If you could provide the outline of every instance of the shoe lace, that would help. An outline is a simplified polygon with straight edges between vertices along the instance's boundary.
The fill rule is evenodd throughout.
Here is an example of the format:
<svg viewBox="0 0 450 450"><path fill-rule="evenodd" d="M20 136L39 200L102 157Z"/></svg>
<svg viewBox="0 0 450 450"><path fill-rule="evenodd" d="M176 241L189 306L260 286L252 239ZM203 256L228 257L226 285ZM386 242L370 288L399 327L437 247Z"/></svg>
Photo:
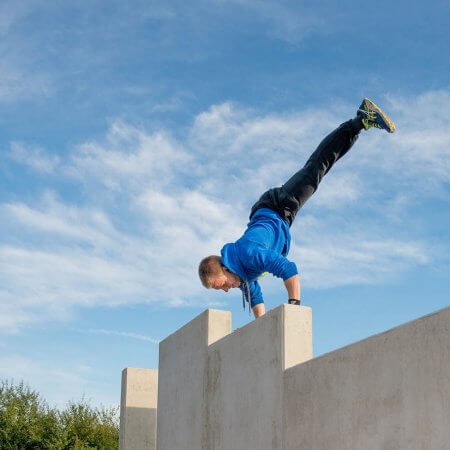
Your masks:
<svg viewBox="0 0 450 450"><path fill-rule="evenodd" d="M365 116L362 120L363 124L364 124L366 129L367 129L371 127L375 127L380 129L384 128L376 121L376 112L368 108L363 108L365 109L361 110L364 114Z"/></svg>

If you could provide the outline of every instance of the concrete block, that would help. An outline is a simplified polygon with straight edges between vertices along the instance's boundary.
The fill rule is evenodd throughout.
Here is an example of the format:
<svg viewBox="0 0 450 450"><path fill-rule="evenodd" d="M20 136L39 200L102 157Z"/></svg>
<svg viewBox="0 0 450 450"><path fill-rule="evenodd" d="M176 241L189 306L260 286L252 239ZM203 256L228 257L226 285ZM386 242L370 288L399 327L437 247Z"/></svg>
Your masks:
<svg viewBox="0 0 450 450"><path fill-rule="evenodd" d="M223 311L208 310L160 343L158 430L158 450L200 450L251 449L266 450L281 449L282 433L282 375L285 368L312 358L311 308L282 305L231 334L231 313Z"/></svg>
<svg viewBox="0 0 450 450"><path fill-rule="evenodd" d="M213 344L209 347L207 369L204 385L205 422L203 432L203 449L214 450L247 449L270 450L282 449L282 394L283 372L286 366L299 363L312 358L311 308L291 305L282 305Z"/></svg>
<svg viewBox="0 0 450 450"><path fill-rule="evenodd" d="M360 450L398 449L419 450L448 450L450 445L450 308L443 310L297 366L292 367L285 371L283 392L284 404L283 416L284 424L283 435L285 439L284 450Z"/></svg>
<svg viewBox="0 0 450 450"><path fill-rule="evenodd" d="M208 345L225 336L231 332L231 313L227 311L207 310L176 332L160 342L159 351L159 375L160 379L158 396L159 400L157 433L158 433L157 450L193 449L197 450L202 449L202 434L204 419L203 386L208 354Z"/></svg>
<svg viewBox="0 0 450 450"><path fill-rule="evenodd" d="M158 371L154 370L137 368L125 368L122 373L122 384L120 418L120 425L119 446L120 450L156 450L157 402L158 378Z"/></svg>

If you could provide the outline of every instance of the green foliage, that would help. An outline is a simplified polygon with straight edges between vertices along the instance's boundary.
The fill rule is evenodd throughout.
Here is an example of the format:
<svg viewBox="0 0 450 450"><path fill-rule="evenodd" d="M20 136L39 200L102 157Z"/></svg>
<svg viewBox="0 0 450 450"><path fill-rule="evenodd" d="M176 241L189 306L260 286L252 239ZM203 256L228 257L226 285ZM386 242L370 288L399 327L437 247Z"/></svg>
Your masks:
<svg viewBox="0 0 450 450"><path fill-rule="evenodd" d="M118 447L118 439L117 408L103 408L102 410L94 409L83 400L77 403L70 402L65 410L59 414L61 424L63 429L63 434L66 445L63 449L114 449Z"/></svg>
<svg viewBox="0 0 450 450"><path fill-rule="evenodd" d="M77 403L69 402L66 408L62 411L50 408L37 392L32 390L22 382L16 385L7 381L0 381L0 450L25 450L32 449L67 450L71 449L82 450L88 449L107 450L117 449L119 429L118 420L118 408L93 408L83 399Z"/></svg>
<svg viewBox="0 0 450 450"><path fill-rule="evenodd" d="M39 449L62 448L60 445L60 429L57 412L49 408L47 404L40 398L38 393L32 391L29 387L25 386L23 382L16 386L2 380L0 387L0 449Z"/></svg>

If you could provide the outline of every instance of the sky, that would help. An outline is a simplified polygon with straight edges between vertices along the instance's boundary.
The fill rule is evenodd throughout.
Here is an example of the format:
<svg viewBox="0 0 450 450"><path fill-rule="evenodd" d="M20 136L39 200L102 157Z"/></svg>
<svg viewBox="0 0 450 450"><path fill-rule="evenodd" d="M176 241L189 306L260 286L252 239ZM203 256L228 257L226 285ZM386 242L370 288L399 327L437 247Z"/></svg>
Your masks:
<svg viewBox="0 0 450 450"><path fill-rule="evenodd" d="M259 0L125 1L2 0L0 10L0 378L28 383L53 405L63 408L67 401L87 398L94 406L119 404L121 371L126 367L158 368L158 342L209 307L233 312L233 329L252 320L242 309L240 291L219 292L202 288L197 275L198 264L203 256L219 253L223 244L237 240L245 230L250 208L266 189L283 184L306 160L325 135L354 115L363 97L369 97L389 113L398 127L394 135L374 129L362 133L352 150L335 165L297 217L292 229L292 245L289 257L298 265L302 286L302 304L312 307L314 355L320 355L450 305L450 59L449 2L440 0L380 2ZM261 280L267 310L287 301L283 282L269 275Z"/></svg>

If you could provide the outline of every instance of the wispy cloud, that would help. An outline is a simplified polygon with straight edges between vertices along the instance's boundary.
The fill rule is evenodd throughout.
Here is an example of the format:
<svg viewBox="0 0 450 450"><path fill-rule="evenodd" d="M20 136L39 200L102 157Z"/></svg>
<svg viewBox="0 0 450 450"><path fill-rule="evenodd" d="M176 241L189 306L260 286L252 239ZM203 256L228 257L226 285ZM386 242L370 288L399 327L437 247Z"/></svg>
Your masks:
<svg viewBox="0 0 450 450"><path fill-rule="evenodd" d="M63 2L46 2L41 0L15 1L5 0L0 6L0 50L2 57L0 64L0 102L10 103L56 96L63 92L78 103L85 104L106 96L118 102L126 101L135 106L135 99L129 99L130 95L148 88L148 79L131 84L116 79L118 64L124 64L119 70L125 74L131 61L123 56L131 52L124 35L131 39L137 34L143 37L144 46L141 42L131 50L134 60L149 59L154 66L159 66L162 61L205 61L212 55L218 55L217 41L236 37L236 33L244 35L252 34L291 43L301 42L307 36L317 33L330 33L339 11L332 4L328 6L328 16L325 23L322 15L299 2L264 0L216 0L212 2L197 0L188 3L178 0L163 5L157 1L130 0L126 5L116 1L110 2L108 13L103 15L104 20L96 20L99 16L98 3L70 5ZM144 108L148 112L174 111L184 107L179 97L163 98L161 91L173 93L173 89L159 71L151 69L151 77L157 86L147 97ZM102 83L92 73L97 73L99 69L105 79L114 80L112 90L110 83ZM105 42L115 42L114 46L103 45ZM224 23L236 24L231 27L223 27ZM71 39L59 38L70 34Z"/></svg>
<svg viewBox="0 0 450 450"><path fill-rule="evenodd" d="M162 185L171 183L174 175L178 172L177 166L183 167L191 159L188 153L169 135L163 131L150 134L121 122L112 122L104 143L94 142L88 142L78 146L72 157L72 164L67 168L68 172L88 182L94 180L103 184L107 189L118 190L133 188L133 192L142 190L142 186L147 186L156 182Z"/></svg>
<svg viewBox="0 0 450 450"><path fill-rule="evenodd" d="M17 1L5 0L0 3L0 52L2 56L0 63L0 103L11 103L32 98L46 97L50 95L54 88L54 78L50 71L42 70L41 65L36 63L43 53L39 38L30 39L29 34L23 35L21 27L28 17L37 11L45 9L43 0ZM35 51L34 45L38 45L40 52Z"/></svg>
<svg viewBox="0 0 450 450"><path fill-rule="evenodd" d="M11 60L7 55L0 63L0 102L13 102L36 97L47 97L53 89L51 77L45 73L32 73L26 65L18 61Z"/></svg>
<svg viewBox="0 0 450 450"><path fill-rule="evenodd" d="M37 171L47 173L52 173L58 165L61 159L56 155L49 155L42 148L34 146L28 146L20 142L11 142L9 157L21 164L28 166Z"/></svg>
<svg viewBox="0 0 450 450"><path fill-rule="evenodd" d="M405 236L401 239L395 239L389 235L389 228L380 228L378 224L360 220L351 227L342 217L335 218L330 216L327 222L314 215L304 215L293 227L293 235L298 236L291 251L291 258L298 262L300 272L303 280L309 288L318 289L352 285L379 285L393 280L400 274L406 272L412 267L430 264L435 257L436 251L423 241L416 239L409 239Z"/></svg>
<svg viewBox="0 0 450 450"><path fill-rule="evenodd" d="M131 332L124 332L111 330L101 329L90 329L86 331L92 334L112 336L122 337L135 339L148 342L155 344L159 344L159 341L155 339L148 336L135 333Z"/></svg>
<svg viewBox="0 0 450 450"><path fill-rule="evenodd" d="M353 107L337 102L334 110L307 110L284 114L265 114L230 103L215 105L197 116L181 139L169 130L148 132L123 122L113 122L104 139L91 140L75 147L68 158L58 161L58 176L80 185L78 201L68 201L51 191L45 191L32 202L11 201L0 205L3 235L0 247L0 321L3 331L15 332L27 323L43 320L67 320L74 307L142 303L155 303L175 307L181 305L210 305L225 300L203 290L197 279L197 263L203 256L218 252L224 243L236 240L242 233L251 205L266 188L280 184L299 168L324 135L336 126L336 117L351 117ZM413 99L398 99L390 105L398 126L398 136L372 130L362 135L353 150L333 168L294 225L292 231L294 242L291 258L298 262L305 282L318 289L353 284L381 283L420 265L433 264L439 254L423 233L406 229L391 210L437 192L448 179L450 124L450 96L446 92L428 93ZM53 158L40 149L39 158L52 164ZM130 333L120 332L117 336L140 338ZM39 164L31 164L39 172L46 173ZM439 101L439 114L433 106ZM403 220L410 220L406 210Z"/></svg>
<svg viewBox="0 0 450 450"><path fill-rule="evenodd" d="M9 0L4 0L0 5L0 35L5 34L21 20L27 16L34 11L36 7L38 7L42 0L30 0L25 2L21 1Z"/></svg>
<svg viewBox="0 0 450 450"><path fill-rule="evenodd" d="M265 25L268 34L276 38L292 43L298 43L307 36L315 32L325 32L331 28L331 21L325 21L322 15L320 15L308 8L300 2L264 0L216 0L216 4L239 8L241 14L251 14L254 19L258 20Z"/></svg>

